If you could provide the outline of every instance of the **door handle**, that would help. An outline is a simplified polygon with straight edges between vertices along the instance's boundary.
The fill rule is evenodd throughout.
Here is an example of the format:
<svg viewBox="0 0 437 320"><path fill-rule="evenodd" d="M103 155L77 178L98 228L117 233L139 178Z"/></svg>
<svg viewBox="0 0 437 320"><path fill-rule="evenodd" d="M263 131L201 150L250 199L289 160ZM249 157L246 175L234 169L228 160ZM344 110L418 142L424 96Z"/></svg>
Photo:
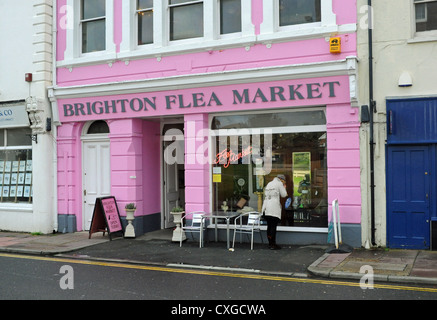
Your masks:
<svg viewBox="0 0 437 320"><path fill-rule="evenodd" d="M87 194L86 190L83 191L84 196L88 195Z"/></svg>

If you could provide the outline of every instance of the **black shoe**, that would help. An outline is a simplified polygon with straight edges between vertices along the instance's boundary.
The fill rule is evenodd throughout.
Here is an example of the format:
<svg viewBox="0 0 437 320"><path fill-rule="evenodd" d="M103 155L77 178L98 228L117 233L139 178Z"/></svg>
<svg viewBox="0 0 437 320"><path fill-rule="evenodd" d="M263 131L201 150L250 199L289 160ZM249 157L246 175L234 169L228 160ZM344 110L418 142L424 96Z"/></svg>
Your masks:
<svg viewBox="0 0 437 320"><path fill-rule="evenodd" d="M271 244L273 245L269 245L269 249L272 250L279 250L282 248L280 246L276 244Z"/></svg>

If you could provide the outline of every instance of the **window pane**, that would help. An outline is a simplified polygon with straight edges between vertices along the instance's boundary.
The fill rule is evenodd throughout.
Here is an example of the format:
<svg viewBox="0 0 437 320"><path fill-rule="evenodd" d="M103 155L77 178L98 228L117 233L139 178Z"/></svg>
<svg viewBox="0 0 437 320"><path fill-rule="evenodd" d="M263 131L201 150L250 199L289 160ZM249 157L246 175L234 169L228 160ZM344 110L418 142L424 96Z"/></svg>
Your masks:
<svg viewBox="0 0 437 320"><path fill-rule="evenodd" d="M193 0L170 0L169 3L170 5L177 4L189 3L195 1Z"/></svg>
<svg viewBox="0 0 437 320"><path fill-rule="evenodd" d="M320 0L279 0L279 6L280 26L292 25L308 23L317 22L321 21L321 13Z"/></svg>
<svg viewBox="0 0 437 320"><path fill-rule="evenodd" d="M140 45L153 43L153 11L151 10L149 11L143 11L138 13L138 44Z"/></svg>
<svg viewBox="0 0 437 320"><path fill-rule="evenodd" d="M107 123L106 122L102 120L99 120L92 123L87 132L87 134L105 134L110 133L109 127Z"/></svg>
<svg viewBox="0 0 437 320"><path fill-rule="evenodd" d="M203 37L203 4L201 3L194 4L174 7L170 8L170 40L177 40L190 38ZM184 1L171 0L172 3L179 3Z"/></svg>
<svg viewBox="0 0 437 320"><path fill-rule="evenodd" d="M0 146L4 146L5 145L4 140L5 135L5 131L6 130L2 129L0 131Z"/></svg>
<svg viewBox="0 0 437 320"><path fill-rule="evenodd" d="M138 10L153 8L153 0L138 0Z"/></svg>
<svg viewBox="0 0 437 320"><path fill-rule="evenodd" d="M326 117L324 112L320 110L321 111L311 111L276 113L272 113L248 115L219 116L214 118L212 124L212 129L250 128L280 127L291 126L322 125L326 125Z"/></svg>
<svg viewBox="0 0 437 320"><path fill-rule="evenodd" d="M103 17L106 15L105 12L105 0L82 0L82 20L84 20L99 17Z"/></svg>
<svg viewBox="0 0 437 320"><path fill-rule="evenodd" d="M86 22L82 23L82 52L85 53L105 50L106 46L105 41L106 37L105 36L106 32L105 19L101 20Z"/></svg>
<svg viewBox="0 0 437 320"><path fill-rule="evenodd" d="M0 150L0 202L23 202L32 203L32 149L24 150Z"/></svg>
<svg viewBox="0 0 437 320"><path fill-rule="evenodd" d="M416 30L417 32L433 30L437 30L437 0L436 2L432 2L420 4L415 4L416 14Z"/></svg>
<svg viewBox="0 0 437 320"><path fill-rule="evenodd" d="M225 34L237 32L241 32L241 0L220 0L220 33Z"/></svg>
<svg viewBox="0 0 437 320"><path fill-rule="evenodd" d="M32 145L31 134L31 130L28 128L19 128L15 129L8 129L6 130L7 134L7 146L30 146Z"/></svg>

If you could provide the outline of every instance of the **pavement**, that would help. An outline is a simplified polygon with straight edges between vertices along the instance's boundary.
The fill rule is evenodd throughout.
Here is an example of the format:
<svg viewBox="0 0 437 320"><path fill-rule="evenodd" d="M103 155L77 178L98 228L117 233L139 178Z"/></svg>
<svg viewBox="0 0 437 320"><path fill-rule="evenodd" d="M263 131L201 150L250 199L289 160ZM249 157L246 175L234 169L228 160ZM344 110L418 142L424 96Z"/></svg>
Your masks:
<svg viewBox="0 0 437 320"><path fill-rule="evenodd" d="M296 277L317 277L355 280L359 280L370 271L374 276L374 281L417 284L437 285L437 251L407 250L399 250L382 248L374 249L354 249L347 253L331 253L329 245L284 245L281 250L269 250L265 244L254 244L254 250L250 250L250 244L237 242L233 251L227 249L225 242L207 241L202 249L197 242L189 239L180 248L179 244L171 241L172 230L160 230L132 239L118 237L110 241L109 236L94 232L89 240L89 232L59 233L51 235L35 235L24 233L0 232L0 252L63 257L82 259L182 268L215 270L219 271L263 274Z"/></svg>

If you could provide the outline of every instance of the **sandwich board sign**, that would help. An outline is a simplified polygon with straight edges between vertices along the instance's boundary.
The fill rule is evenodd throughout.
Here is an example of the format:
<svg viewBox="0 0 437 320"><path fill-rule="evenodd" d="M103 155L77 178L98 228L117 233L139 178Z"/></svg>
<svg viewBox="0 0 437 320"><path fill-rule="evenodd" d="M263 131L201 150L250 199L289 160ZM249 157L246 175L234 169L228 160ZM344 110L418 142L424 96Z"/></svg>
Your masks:
<svg viewBox="0 0 437 320"><path fill-rule="evenodd" d="M115 197L111 196L110 197L98 198L96 200L94 208L92 220L89 233L89 240L92 234L98 232L103 232L103 236L107 231L111 241L113 235L123 236L123 225L122 225Z"/></svg>

